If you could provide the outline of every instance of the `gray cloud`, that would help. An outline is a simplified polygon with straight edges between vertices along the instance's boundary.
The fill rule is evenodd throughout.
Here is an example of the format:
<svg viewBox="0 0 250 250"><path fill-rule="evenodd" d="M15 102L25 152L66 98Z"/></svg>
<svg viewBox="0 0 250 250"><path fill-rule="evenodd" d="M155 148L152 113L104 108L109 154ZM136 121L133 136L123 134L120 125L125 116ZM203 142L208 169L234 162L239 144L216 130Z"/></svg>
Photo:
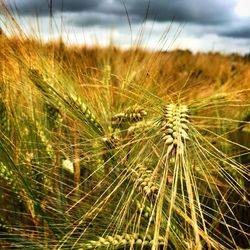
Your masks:
<svg viewBox="0 0 250 250"><path fill-rule="evenodd" d="M16 8L18 12L18 14L25 15L45 15L45 16L49 15L49 9L48 4L49 0L14 0L4 0L8 7L9 5L13 10ZM93 10L97 8L101 1L97 0L52 0L52 9L54 13L54 14L62 11L67 12L77 12L84 11Z"/></svg>
<svg viewBox="0 0 250 250"><path fill-rule="evenodd" d="M130 16L138 18L132 18L132 21L143 20L146 14L146 10L149 3L149 12L147 18L149 20L153 20L161 22L172 20L186 22L206 24L216 24L225 22L232 18L235 0L209 0L205 1L197 0L150 0L150 4L148 0L123 0ZM60 12L63 7L64 12L87 12L89 11L104 14L109 18L109 14L116 15L118 24L120 16L126 16L125 8L121 0L52 0L53 5L52 5L54 13ZM19 14L28 15L48 15L48 0L41 0L37 1L31 0L16 0L15 2L19 12ZM91 17L88 23L91 24L91 20L95 24L99 21ZM13 5L14 0L7 0L8 5ZM75 23L80 24L79 18ZM86 18L83 18L83 22L85 22Z"/></svg>
<svg viewBox="0 0 250 250"><path fill-rule="evenodd" d="M118 18L118 15L114 14L107 14L99 12L88 11L90 12L83 12L75 14L69 18L68 19L68 23L73 25L86 27L87 26L113 26L117 27L119 25L128 25L128 21L126 16L121 14ZM130 19L134 22L132 23L137 23L140 21L137 16L131 16Z"/></svg>
<svg viewBox="0 0 250 250"><path fill-rule="evenodd" d="M147 21L152 20L156 22L164 22L174 20L174 21L206 25L216 25L225 23L229 21L233 18L233 12L235 0L211 0L207 1L193 0L157 0L149 2L148 0L124 0L124 3L128 11L131 23L136 23L141 22L147 18ZM124 24L124 19L127 20L125 8L121 0L112 0L114 1L102 0L101 4L95 5L92 9L92 13L96 13L96 19L93 14L90 20L86 20L86 15L78 15L77 19L70 21L76 25L105 25L111 23L117 23L115 25ZM99 18L101 12L102 16L106 15L104 23ZM146 11L149 6L149 12Z"/></svg>
<svg viewBox="0 0 250 250"><path fill-rule="evenodd" d="M206 24L214 24L223 23L231 19L233 15L234 0L226 0L228 1L220 0L209 0L205 1L197 0L170 0L172 1L165 0L161 0L156 2L151 1L149 8L150 8L148 19L154 19L157 21L168 21L173 19L176 21L195 23ZM147 6L148 0L139 0L135 1L131 0L127 0L129 13L137 14L141 16L145 15L145 6Z"/></svg>
<svg viewBox="0 0 250 250"><path fill-rule="evenodd" d="M147 17L147 21L153 21L156 23L164 23L168 21L182 22L195 27L198 36L209 34L216 34L222 37L241 38L250 38L250 29L248 25L250 20L246 19L237 23L239 17L235 17L234 8L237 0L207 0L205 1L198 0L123 0L129 15L132 26L142 22L145 18L149 3L149 11ZM62 8L68 24L78 27L89 27L93 26L106 27L114 26L115 27L120 27L128 24L126 13L122 0L52 0L53 5L52 8L54 15L60 14ZM19 14L24 16L29 15L48 16L49 12L48 7L49 0L4 0L8 5L14 7L15 2Z"/></svg>
<svg viewBox="0 0 250 250"><path fill-rule="evenodd" d="M233 38L250 39L250 27L248 26L244 26L246 27L241 27L235 28L231 30L227 30L220 33L218 34L221 36Z"/></svg>

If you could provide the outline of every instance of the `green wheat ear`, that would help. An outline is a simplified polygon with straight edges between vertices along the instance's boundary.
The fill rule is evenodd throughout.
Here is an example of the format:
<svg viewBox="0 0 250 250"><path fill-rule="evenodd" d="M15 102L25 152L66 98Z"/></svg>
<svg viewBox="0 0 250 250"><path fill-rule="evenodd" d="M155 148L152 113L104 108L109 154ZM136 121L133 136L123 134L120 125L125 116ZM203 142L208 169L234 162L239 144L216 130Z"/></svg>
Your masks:
<svg viewBox="0 0 250 250"><path fill-rule="evenodd" d="M37 135L43 144L45 148L45 150L48 155L53 162L55 161L56 157L55 151L50 141L47 137L43 130L42 125L37 122L35 122L34 125L36 129L37 133Z"/></svg>
<svg viewBox="0 0 250 250"><path fill-rule="evenodd" d="M153 214L152 212L152 208L144 204L143 204L137 200L136 201L136 205L137 211L139 214L140 216L140 213L143 217L144 218L148 220Z"/></svg>
<svg viewBox="0 0 250 250"><path fill-rule="evenodd" d="M240 122L239 123L239 127L240 129L244 129L246 126L250 124L250 110L246 110L248 111L244 112L243 117L242 117Z"/></svg>
<svg viewBox="0 0 250 250"><path fill-rule="evenodd" d="M14 172L13 174L12 170L8 169L6 165L2 162L0 162L0 178L2 178L8 186L9 186L16 196L16 197L21 203L23 202L22 197L22 193L19 187L19 185L17 179L15 177Z"/></svg>
<svg viewBox="0 0 250 250"><path fill-rule="evenodd" d="M153 243L152 237L149 235L142 235L134 233L135 234L127 234L111 236L108 236L104 238L103 237L99 237L99 239L90 241L82 246L82 248L77 249L79 250L91 249L106 248L119 249L128 247L139 248L148 247L152 247ZM164 245L164 238L159 236L159 240L158 244L160 245Z"/></svg>
<svg viewBox="0 0 250 250"><path fill-rule="evenodd" d="M45 97L47 102L51 104L53 107L66 113L70 116L78 119L86 124L88 128L94 131L99 135L103 135L103 128L99 122L96 117L87 105L74 93L69 93L60 91L54 86L50 83L46 81L46 80L38 70L30 69L28 71L29 78Z"/></svg>
<svg viewBox="0 0 250 250"><path fill-rule="evenodd" d="M58 129L62 123L63 120L62 115L59 109L53 105L49 104L51 103L46 102L44 105L45 112L47 115L47 119L48 127L52 129Z"/></svg>
<svg viewBox="0 0 250 250"><path fill-rule="evenodd" d="M8 114L7 110L6 105L2 99L0 99L0 126L1 132L5 134L6 133L9 131L9 125Z"/></svg>

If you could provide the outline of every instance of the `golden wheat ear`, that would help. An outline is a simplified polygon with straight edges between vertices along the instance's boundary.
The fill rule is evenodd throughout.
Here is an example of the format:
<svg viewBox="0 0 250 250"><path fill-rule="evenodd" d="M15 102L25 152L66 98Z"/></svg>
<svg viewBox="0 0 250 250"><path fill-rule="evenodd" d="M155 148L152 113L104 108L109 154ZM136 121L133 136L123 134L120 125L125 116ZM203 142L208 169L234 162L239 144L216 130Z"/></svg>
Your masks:
<svg viewBox="0 0 250 250"><path fill-rule="evenodd" d="M129 172L131 172L131 178L144 194L149 197L155 196L158 192L159 186L158 188L156 183L155 185L155 179L152 170L149 170L144 166L140 164L139 164L134 168L128 169Z"/></svg>
<svg viewBox="0 0 250 250"><path fill-rule="evenodd" d="M124 111L126 112L119 113L114 115L111 120L112 122L112 126L114 129L117 128L126 128L130 126L131 124L136 123L137 123L143 120L143 118L147 116L147 113L144 108L143 108L138 105L134 105L129 107Z"/></svg>
<svg viewBox="0 0 250 250"><path fill-rule="evenodd" d="M184 145L186 140L189 140L188 132L188 128L189 129L187 124L191 122L189 120L188 109L186 105L179 105L171 104L167 106L166 106L164 110L164 114L162 124L162 130L163 134L162 138L167 146L167 154L170 154L172 150L173 151L178 151L177 154L183 154L184 152Z"/></svg>

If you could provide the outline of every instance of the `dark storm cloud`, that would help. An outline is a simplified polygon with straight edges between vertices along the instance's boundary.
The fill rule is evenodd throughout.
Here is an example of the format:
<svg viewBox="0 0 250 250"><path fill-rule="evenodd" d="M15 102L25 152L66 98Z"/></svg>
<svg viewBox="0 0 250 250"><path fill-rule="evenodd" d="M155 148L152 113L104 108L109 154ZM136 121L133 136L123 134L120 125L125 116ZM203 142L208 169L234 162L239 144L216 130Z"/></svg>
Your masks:
<svg viewBox="0 0 250 250"><path fill-rule="evenodd" d="M244 26L246 27L240 27L226 31L220 33L219 35L226 37L235 38L250 39L250 27L248 26Z"/></svg>
<svg viewBox="0 0 250 250"><path fill-rule="evenodd" d="M233 10L234 0L209 0L205 1L199 0L161 0L159 1L151 1L149 8L148 18L153 19L157 21L168 21L173 19L176 21L195 23L204 24L216 24L226 22L232 18ZM132 0L127 1L129 13L133 13L141 16L145 15L145 9L147 6L148 0L138 0L136 1Z"/></svg>
<svg viewBox="0 0 250 250"><path fill-rule="evenodd" d="M233 18L233 9L235 0L209 0L205 1L197 0L150 0L150 4L148 0L123 0L132 23L136 23L141 22L146 19L155 21L156 22L164 22L174 20L174 21L199 24L213 25L226 23ZM93 14L90 19L86 21L86 16L83 11L82 19L79 14L76 19L71 19L71 22L76 25L97 25L101 26L106 24L113 23L117 25L124 24L124 20L127 20L125 8L121 0L106 1L102 0L99 4L94 6L91 11L97 15L95 19ZM101 21L99 18L100 12L105 18L104 22L99 22Z"/></svg>
<svg viewBox="0 0 250 250"><path fill-rule="evenodd" d="M96 26L94 25L101 26L108 26L127 25L128 23L127 17L125 15L121 15L119 18L119 22L118 23L118 18L116 14L109 14L107 17L107 14L97 12L93 12L89 11L90 12L83 12L79 14L74 15L74 17L68 19L68 22L77 26ZM137 16L131 16L130 19L131 20L135 23L136 21L137 23L140 21Z"/></svg>
<svg viewBox="0 0 250 250"><path fill-rule="evenodd" d="M52 2L52 9L54 13L57 13L62 11L67 12L75 12L92 10L96 8L97 8L101 1L97 0L5 0L6 4L12 8L13 9L17 8L18 14L25 15L43 15L47 16L49 13L49 2Z"/></svg>
<svg viewBox="0 0 250 250"><path fill-rule="evenodd" d="M146 10L149 4L149 12L146 20L153 20L162 22L172 20L186 22L206 24L215 24L224 22L230 19L232 16L233 5L236 0L209 0L205 1L199 0L152 0L149 2L149 0L124 0L124 3L133 22L134 21L143 20L146 14ZM106 15L107 20L112 15L111 20L114 16L118 17L116 21L118 24L121 17L126 15L125 9L122 0L52 0L53 6L53 12L55 13L59 12L63 8L64 12L89 12ZM7 0L8 4L15 2L19 12L19 14L28 15L48 15L48 4L49 0ZM88 21L89 25L98 23L98 17L96 21L92 15ZM81 19L77 19L75 23L81 24ZM82 21L86 22L85 16Z"/></svg>

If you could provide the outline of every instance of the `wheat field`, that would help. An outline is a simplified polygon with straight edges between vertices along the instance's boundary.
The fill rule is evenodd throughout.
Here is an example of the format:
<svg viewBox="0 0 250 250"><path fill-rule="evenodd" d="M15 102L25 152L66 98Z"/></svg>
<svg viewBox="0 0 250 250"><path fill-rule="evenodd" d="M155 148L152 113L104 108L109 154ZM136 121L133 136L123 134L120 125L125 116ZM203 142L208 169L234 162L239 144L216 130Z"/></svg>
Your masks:
<svg viewBox="0 0 250 250"><path fill-rule="evenodd" d="M2 31L0 37L0 199L0 247L6 249L174 249L250 249L250 175L250 62L248 57L235 54L203 53L193 54L189 51L177 50L171 52L161 51L149 51L139 46L125 50L112 45L107 47L66 45L62 40L45 42L25 36L19 26L12 20L13 36L8 36Z"/></svg>

